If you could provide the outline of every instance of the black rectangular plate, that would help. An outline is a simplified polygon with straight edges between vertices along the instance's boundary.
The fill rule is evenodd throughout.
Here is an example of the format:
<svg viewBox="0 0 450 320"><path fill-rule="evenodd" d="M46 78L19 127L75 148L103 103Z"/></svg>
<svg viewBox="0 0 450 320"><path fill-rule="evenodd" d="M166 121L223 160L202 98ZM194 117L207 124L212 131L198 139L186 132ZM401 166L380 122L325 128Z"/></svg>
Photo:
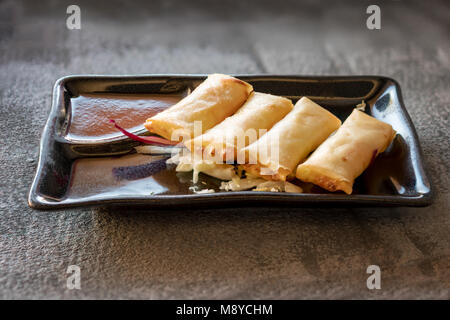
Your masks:
<svg viewBox="0 0 450 320"><path fill-rule="evenodd" d="M218 204L225 205L271 205L322 206L334 205L349 206L425 206L431 204L432 196L430 183L423 168L421 152L417 135L403 103L398 83L390 78L375 76L323 77L262 75L235 75L254 86L255 91L285 96L296 102L301 96L307 96L332 112L343 121L363 99L367 105L365 112L391 125L398 133L393 143L355 182L354 194L328 193L316 187L307 188L308 192L300 194L244 191L240 192L219 192L217 179L201 176L200 186L217 189L215 193L197 194L190 191L192 184L188 175L176 172L172 167L150 176L140 174L149 156L133 154L133 147L138 144L123 136L103 140L75 141L68 139L66 135L70 114L70 98L83 94L110 93L133 94L169 94L189 92L204 79L207 75L153 75L131 76L66 76L58 80L54 87L52 108L41 139L38 168L29 195L29 206L39 209L46 209L90 205L144 205L148 208ZM111 179L112 167L135 166L138 173L131 177Z"/></svg>

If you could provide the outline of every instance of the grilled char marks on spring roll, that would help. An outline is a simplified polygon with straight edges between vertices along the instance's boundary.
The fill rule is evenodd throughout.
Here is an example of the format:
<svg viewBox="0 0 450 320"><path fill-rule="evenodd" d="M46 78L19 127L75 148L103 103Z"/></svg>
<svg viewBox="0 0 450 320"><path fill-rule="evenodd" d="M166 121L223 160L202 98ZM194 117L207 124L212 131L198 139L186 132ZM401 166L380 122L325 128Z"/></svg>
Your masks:
<svg viewBox="0 0 450 320"><path fill-rule="evenodd" d="M280 180L285 181L287 176L291 174L298 164L302 161L328 137L332 133L340 127L341 121L327 110L305 97L303 97L296 104L291 112L279 122L273 126L271 130L257 141L244 149L248 156L249 164L244 165L245 169L252 174L261 176L270 180Z"/></svg>
<svg viewBox="0 0 450 320"><path fill-rule="evenodd" d="M296 174L297 178L304 181L313 183L329 191L333 192L339 190L343 191L348 194L351 194L354 181L369 165L377 155L383 152L389 146L396 134L392 127L388 124L374 118L358 110L354 109L352 113L346 120L336 133L325 141L306 161L298 166Z"/></svg>
<svg viewBox="0 0 450 320"><path fill-rule="evenodd" d="M236 112L242 106L249 96L253 89L251 85L243 81L227 75L219 74L212 74L193 91L193 92L171 107L146 120L145 125L146 129L151 132L173 141L180 141L182 135L186 140L194 137L194 121L200 121L202 125L200 134L213 127Z"/></svg>
<svg viewBox="0 0 450 320"><path fill-rule="evenodd" d="M201 151L205 150L208 154L214 155L221 159L236 160L239 151L250 143L255 141L294 108L291 100L281 97L264 93L254 92L237 112L203 134L185 144L192 151Z"/></svg>

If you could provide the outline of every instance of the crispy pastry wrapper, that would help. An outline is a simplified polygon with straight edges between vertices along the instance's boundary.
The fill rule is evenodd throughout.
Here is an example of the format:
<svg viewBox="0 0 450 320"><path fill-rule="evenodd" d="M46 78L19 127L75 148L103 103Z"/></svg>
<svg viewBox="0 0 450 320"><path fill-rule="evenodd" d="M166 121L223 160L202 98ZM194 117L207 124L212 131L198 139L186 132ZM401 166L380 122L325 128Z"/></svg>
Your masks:
<svg viewBox="0 0 450 320"><path fill-rule="evenodd" d="M269 130L269 132L254 143L245 148L247 156L248 164L243 166L245 170L254 175L257 175L269 180L277 180L286 181L298 164L302 161L332 133L340 127L341 121L330 112L323 108L306 97L302 97L296 104L291 112Z"/></svg>
<svg viewBox="0 0 450 320"><path fill-rule="evenodd" d="M144 125L148 131L159 135L169 140L175 141L188 140L194 137L195 134L199 135L205 132L236 112L242 106L249 96L253 89L251 85L241 80L227 75L219 74L212 74L203 82L190 94L171 107L146 120ZM198 133L194 133L194 124L197 120L201 125L201 129Z"/></svg>
<svg viewBox="0 0 450 320"><path fill-rule="evenodd" d="M249 144L255 141L294 108L291 100L281 97L269 94L254 92L237 112L203 134L186 143L186 147L192 151L199 152L205 151L205 157L213 156L226 161L233 161L237 159L239 151ZM242 154L241 164L245 162L245 155Z"/></svg>
<svg viewBox="0 0 450 320"><path fill-rule="evenodd" d="M296 177L301 180L306 182L310 182L332 192L339 190L343 191L348 194L351 194L354 181L371 163L377 155L383 152L391 143L396 133L390 125L374 118L354 108L352 113L346 120L336 133L330 137L303 163L298 166L296 173Z"/></svg>

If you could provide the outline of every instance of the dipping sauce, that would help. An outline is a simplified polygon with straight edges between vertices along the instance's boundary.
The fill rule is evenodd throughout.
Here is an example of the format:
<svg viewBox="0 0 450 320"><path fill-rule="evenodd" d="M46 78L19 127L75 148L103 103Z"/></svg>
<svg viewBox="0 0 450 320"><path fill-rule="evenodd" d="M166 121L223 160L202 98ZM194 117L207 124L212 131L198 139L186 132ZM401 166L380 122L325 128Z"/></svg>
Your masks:
<svg viewBox="0 0 450 320"><path fill-rule="evenodd" d="M143 125L146 119L167 108L175 104L183 98L183 95L160 94L137 95L129 94L85 94L77 97L71 98L71 117L68 130L66 137L70 139L85 140L110 138L122 135L108 120L112 119L116 120L117 124L130 131L136 131L144 128Z"/></svg>

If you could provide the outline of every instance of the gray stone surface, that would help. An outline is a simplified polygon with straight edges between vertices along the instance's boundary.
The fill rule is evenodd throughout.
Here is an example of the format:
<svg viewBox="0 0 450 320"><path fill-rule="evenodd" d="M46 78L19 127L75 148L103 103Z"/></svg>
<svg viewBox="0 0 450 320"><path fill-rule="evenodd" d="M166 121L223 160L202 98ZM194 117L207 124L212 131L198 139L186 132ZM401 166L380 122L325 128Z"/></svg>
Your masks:
<svg viewBox="0 0 450 320"><path fill-rule="evenodd" d="M382 30L372 32L365 27L367 2L225 1L146 2L131 4L127 1L79 2L82 12L82 30L72 32L65 27L67 1L20 2L7 0L0 2L0 298L66 298L431 298L449 298L450 276L449 170L450 50L450 7L446 1L399 1L379 2L382 10ZM45 212L33 211L27 205L26 198L37 163L39 138L50 108L52 84L61 76L75 74L202 73L210 72L333 75L377 74L396 78L402 86L405 103L420 136L427 169L436 193L433 205L425 208L304 209L300 208L217 208L183 211L164 211L86 208ZM82 289L70 291L65 288L67 267L70 263L80 265L82 272ZM382 290L370 291L366 288L366 267L371 264L380 265L382 272Z"/></svg>

